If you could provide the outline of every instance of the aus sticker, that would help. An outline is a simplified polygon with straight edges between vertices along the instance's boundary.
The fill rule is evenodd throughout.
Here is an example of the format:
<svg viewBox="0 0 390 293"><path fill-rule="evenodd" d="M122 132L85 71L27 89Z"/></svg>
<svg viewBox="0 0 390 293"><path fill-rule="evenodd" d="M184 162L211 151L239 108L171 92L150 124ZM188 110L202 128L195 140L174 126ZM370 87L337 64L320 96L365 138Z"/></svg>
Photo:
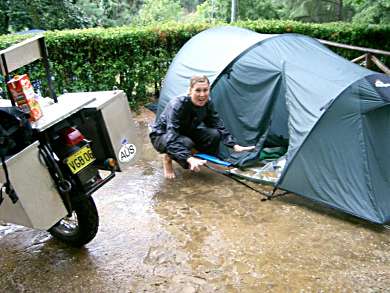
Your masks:
<svg viewBox="0 0 390 293"><path fill-rule="evenodd" d="M128 143L127 139L124 139L122 142L122 146L119 151L118 156L120 162L125 163L130 161L135 157L136 153L136 146L133 144Z"/></svg>

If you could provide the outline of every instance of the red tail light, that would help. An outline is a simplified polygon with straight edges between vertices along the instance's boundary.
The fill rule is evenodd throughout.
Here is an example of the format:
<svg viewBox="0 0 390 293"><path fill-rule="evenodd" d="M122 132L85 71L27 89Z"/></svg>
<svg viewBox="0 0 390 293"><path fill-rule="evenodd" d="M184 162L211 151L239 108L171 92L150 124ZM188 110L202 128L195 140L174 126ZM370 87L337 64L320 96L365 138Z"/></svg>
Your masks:
<svg viewBox="0 0 390 293"><path fill-rule="evenodd" d="M65 141L68 146L73 146L78 144L85 139L85 138L81 132L75 128L71 127L64 130L64 137Z"/></svg>

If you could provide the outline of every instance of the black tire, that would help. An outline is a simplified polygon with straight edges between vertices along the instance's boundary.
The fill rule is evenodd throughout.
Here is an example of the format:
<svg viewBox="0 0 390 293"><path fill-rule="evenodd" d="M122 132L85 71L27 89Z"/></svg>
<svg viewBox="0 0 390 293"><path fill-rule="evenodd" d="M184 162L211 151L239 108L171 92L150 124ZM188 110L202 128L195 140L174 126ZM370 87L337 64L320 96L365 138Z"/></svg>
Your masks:
<svg viewBox="0 0 390 293"><path fill-rule="evenodd" d="M71 217L66 217L61 220L55 225L49 229L49 233L56 238L60 240L69 245L79 247L84 245L91 241L96 235L98 230L99 223L99 219L97 210L93 198L90 196L86 196L79 198L76 202L72 204L73 210L74 210Z"/></svg>

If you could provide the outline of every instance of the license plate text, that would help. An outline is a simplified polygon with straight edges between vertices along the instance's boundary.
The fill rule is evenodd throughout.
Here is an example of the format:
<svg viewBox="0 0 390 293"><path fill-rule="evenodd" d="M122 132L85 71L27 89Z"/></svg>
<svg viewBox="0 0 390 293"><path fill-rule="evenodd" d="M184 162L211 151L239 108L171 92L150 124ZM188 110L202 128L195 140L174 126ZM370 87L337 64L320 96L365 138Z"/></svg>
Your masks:
<svg viewBox="0 0 390 293"><path fill-rule="evenodd" d="M82 148L78 151L70 156L66 159L66 162L72 173L75 174L79 172L90 164L95 160L95 158L91 149L88 145Z"/></svg>

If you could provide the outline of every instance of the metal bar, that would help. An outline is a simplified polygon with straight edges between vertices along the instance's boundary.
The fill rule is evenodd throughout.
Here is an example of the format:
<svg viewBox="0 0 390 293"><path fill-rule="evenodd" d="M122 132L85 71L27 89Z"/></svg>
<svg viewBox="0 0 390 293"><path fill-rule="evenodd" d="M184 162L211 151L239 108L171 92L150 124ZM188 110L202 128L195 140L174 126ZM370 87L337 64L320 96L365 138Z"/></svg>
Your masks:
<svg viewBox="0 0 390 293"><path fill-rule="evenodd" d="M348 45L335 42L328 41L326 40L318 39L321 43L332 46L342 48L353 50L370 53L374 54L378 54L383 55L390 56L390 52L388 51L381 50L368 48L356 46Z"/></svg>
<svg viewBox="0 0 390 293"><path fill-rule="evenodd" d="M8 68L7 64L5 60L5 57L2 53L1 55L2 69L4 73L5 82L7 91L7 94L11 102L12 106L15 106L16 104L8 87L8 84L7 84L10 79L9 72L8 73Z"/></svg>
<svg viewBox="0 0 390 293"><path fill-rule="evenodd" d="M366 54L364 54L352 60L351 61L351 62L356 63L366 58Z"/></svg>
<svg viewBox="0 0 390 293"><path fill-rule="evenodd" d="M48 59L48 55L45 43L44 38L40 38L39 40L39 44L41 52L42 59L44 64L49 90L50 98L52 98L56 104L58 102L57 97L53 88L52 78L50 70L50 65Z"/></svg>
<svg viewBox="0 0 390 293"><path fill-rule="evenodd" d="M55 184L55 187L59 194L63 202L69 217L72 213L72 207L70 195L69 191L64 190L61 186L65 181L64 176L55 159L53 155L53 152L50 147L45 141L48 141L48 132L40 135L39 139L40 143L38 147L39 149L40 160L43 160L44 164L53 180Z"/></svg>
<svg viewBox="0 0 390 293"><path fill-rule="evenodd" d="M94 185L89 190L85 192L85 195L89 196L91 195L101 187L109 181L115 177L115 173L114 171L110 171L112 172L106 177L100 181L99 181Z"/></svg>
<svg viewBox="0 0 390 293"><path fill-rule="evenodd" d="M385 73L388 75L390 75L390 69L379 60L379 59L372 55L371 58L372 62Z"/></svg>
<svg viewBox="0 0 390 293"><path fill-rule="evenodd" d="M232 0L231 3L231 18L230 22L232 23L236 21L237 15L237 0Z"/></svg>

